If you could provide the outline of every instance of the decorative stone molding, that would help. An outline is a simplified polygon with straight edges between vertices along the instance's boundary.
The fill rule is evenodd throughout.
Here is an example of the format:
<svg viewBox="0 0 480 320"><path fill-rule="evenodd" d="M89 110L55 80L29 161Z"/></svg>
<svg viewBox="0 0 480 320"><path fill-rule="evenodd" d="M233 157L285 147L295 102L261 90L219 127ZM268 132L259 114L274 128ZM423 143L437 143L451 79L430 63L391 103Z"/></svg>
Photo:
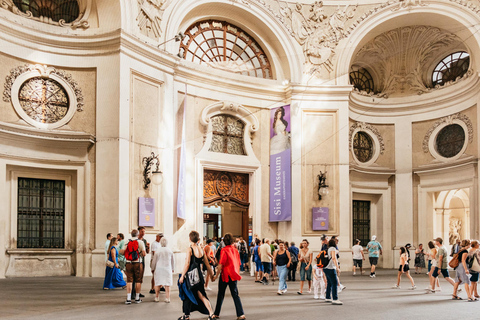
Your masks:
<svg viewBox="0 0 480 320"><path fill-rule="evenodd" d="M378 139L379 145L379 150L380 154L384 154L385 147L383 138L380 133L375 127L370 124L363 122L356 122L350 127L349 134L349 146L351 150L353 147L353 143L354 133L357 131L369 131L374 134L377 139Z"/></svg>
<svg viewBox="0 0 480 320"><path fill-rule="evenodd" d="M53 129L64 125L70 121L76 111L83 112L84 101L84 97L81 89L77 83L70 74L56 68L38 64L34 65L25 64L12 69L5 79L3 98L4 102L11 102L17 113L24 120L33 126L44 129ZM67 112L61 120L53 123L41 123L36 121L26 114L21 105L18 97L19 91L23 83L28 80L35 77L50 78L58 82L66 92L68 96L68 100L70 104Z"/></svg>
<svg viewBox="0 0 480 320"><path fill-rule="evenodd" d="M377 86L383 97L387 97L393 94L399 95L412 94L422 94L434 90L426 85L424 79L429 78L425 73L425 66L431 63L432 58L439 50L443 50L447 47L460 42L460 39L455 35L444 30L434 27L417 25L415 26L403 27L388 31L376 37L361 48L357 54L354 62L370 65L374 68L378 77L377 81ZM395 48L408 48L399 52ZM440 88L442 86L438 86L435 90Z"/></svg>
<svg viewBox="0 0 480 320"><path fill-rule="evenodd" d="M141 33L151 38L156 40L160 38L162 34L161 24L164 11L163 7L167 0L137 0L139 9L139 12L136 19Z"/></svg>
<svg viewBox="0 0 480 320"><path fill-rule="evenodd" d="M458 124L462 124L467 128L468 142L471 143L473 142L473 126L471 120L466 115L458 113L451 115L442 118L435 122L433 126L428 130L424 138L422 146L424 153L432 152L432 134L439 131L443 127L451 124L461 122Z"/></svg>
<svg viewBox="0 0 480 320"><path fill-rule="evenodd" d="M77 29L86 29L90 27L88 20L92 7L92 0L78 0L79 11L80 13L77 19L72 22L68 23L62 19L58 21L53 21L51 18L42 16L38 17L33 16L32 12L28 11L25 13L20 10L14 3L12 0L0 0L0 7L22 17L23 17L51 25L70 28L74 30Z"/></svg>

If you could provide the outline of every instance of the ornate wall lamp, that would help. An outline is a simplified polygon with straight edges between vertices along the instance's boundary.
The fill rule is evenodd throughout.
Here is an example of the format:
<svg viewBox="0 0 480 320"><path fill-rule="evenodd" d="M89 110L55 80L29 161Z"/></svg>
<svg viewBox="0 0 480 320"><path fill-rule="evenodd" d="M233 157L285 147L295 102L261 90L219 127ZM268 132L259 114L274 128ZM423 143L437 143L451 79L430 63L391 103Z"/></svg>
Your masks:
<svg viewBox="0 0 480 320"><path fill-rule="evenodd" d="M319 181L318 186L318 200L322 200L322 196L328 195L329 191L328 187L330 186L326 185L326 174L327 172L324 173L323 174L321 170L319 175L317 175Z"/></svg>
<svg viewBox="0 0 480 320"><path fill-rule="evenodd" d="M159 160L158 155L154 155L153 151L149 157L144 157L142 161L142 163L144 166L143 175L144 185L144 189L147 190L149 185L152 181L155 185L159 185L162 183L163 179L162 173L159 169L159 164L160 164ZM151 168L154 163L155 163L155 171L151 172L151 176L149 177L151 169Z"/></svg>

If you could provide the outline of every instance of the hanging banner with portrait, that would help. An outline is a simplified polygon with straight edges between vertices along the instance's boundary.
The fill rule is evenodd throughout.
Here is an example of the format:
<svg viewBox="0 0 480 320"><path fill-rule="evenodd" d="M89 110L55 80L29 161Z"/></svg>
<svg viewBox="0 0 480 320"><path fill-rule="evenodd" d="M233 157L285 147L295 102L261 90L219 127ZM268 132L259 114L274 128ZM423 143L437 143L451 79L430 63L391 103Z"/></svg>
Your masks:
<svg viewBox="0 0 480 320"><path fill-rule="evenodd" d="M290 104L282 107L276 108L271 110L270 130L270 203L269 222L287 221L291 221L292 215L291 186L291 140L290 117Z"/></svg>

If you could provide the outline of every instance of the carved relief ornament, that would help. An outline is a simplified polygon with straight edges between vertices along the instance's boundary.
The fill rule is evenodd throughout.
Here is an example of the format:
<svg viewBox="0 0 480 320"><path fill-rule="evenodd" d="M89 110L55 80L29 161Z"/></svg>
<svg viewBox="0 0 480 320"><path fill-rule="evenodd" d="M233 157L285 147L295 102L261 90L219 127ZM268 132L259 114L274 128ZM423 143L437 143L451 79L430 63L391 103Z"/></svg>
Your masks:
<svg viewBox="0 0 480 320"><path fill-rule="evenodd" d="M32 12L28 11L25 13L20 10L14 3L12 0L0 0L0 7L22 17L23 17L51 25L69 28L74 29L86 29L90 27L88 20L92 7L92 0L78 0L79 11L79 15L77 19L72 22L68 23L62 19L58 21L54 21L50 18L41 16L39 17L34 17Z"/></svg>
<svg viewBox="0 0 480 320"><path fill-rule="evenodd" d="M204 188L203 192L204 200L204 204L207 205L215 203L220 201L225 202L232 202L243 208L249 208L249 199L248 190L249 178L248 174L204 170Z"/></svg>
<svg viewBox="0 0 480 320"><path fill-rule="evenodd" d="M440 126L452 124L454 123L454 120L458 120L462 122L466 125L467 129L468 139L469 143L473 143L473 126L471 120L466 115L458 113L451 115L442 118L435 122L433 126L428 130L425 136L422 144L422 148L425 154L430 151L429 144L430 138L433 132Z"/></svg>
<svg viewBox="0 0 480 320"><path fill-rule="evenodd" d="M350 127L349 134L349 148L352 149L353 147L353 135L356 130L359 129L359 131L368 131L374 134L378 140L380 154L384 155L385 146L383 138L377 128L376 128L370 124L363 122L356 122Z"/></svg>
<svg viewBox="0 0 480 320"><path fill-rule="evenodd" d="M157 39L161 37L162 33L161 24L163 16L164 10L164 5L167 0L137 0L138 4L139 12L136 19L141 33L153 39Z"/></svg>

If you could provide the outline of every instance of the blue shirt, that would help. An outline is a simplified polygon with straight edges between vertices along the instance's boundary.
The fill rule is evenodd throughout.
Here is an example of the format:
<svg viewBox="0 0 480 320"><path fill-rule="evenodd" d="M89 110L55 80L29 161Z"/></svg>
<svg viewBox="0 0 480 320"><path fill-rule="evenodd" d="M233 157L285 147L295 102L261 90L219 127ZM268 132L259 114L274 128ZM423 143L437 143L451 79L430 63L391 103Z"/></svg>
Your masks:
<svg viewBox="0 0 480 320"><path fill-rule="evenodd" d="M288 249L291 254L295 254L298 258L299 249L295 246L290 246Z"/></svg>
<svg viewBox="0 0 480 320"><path fill-rule="evenodd" d="M369 253L369 257L375 258L376 256L378 259L379 255L379 252L382 248L379 242L371 240L367 245L367 248Z"/></svg>

